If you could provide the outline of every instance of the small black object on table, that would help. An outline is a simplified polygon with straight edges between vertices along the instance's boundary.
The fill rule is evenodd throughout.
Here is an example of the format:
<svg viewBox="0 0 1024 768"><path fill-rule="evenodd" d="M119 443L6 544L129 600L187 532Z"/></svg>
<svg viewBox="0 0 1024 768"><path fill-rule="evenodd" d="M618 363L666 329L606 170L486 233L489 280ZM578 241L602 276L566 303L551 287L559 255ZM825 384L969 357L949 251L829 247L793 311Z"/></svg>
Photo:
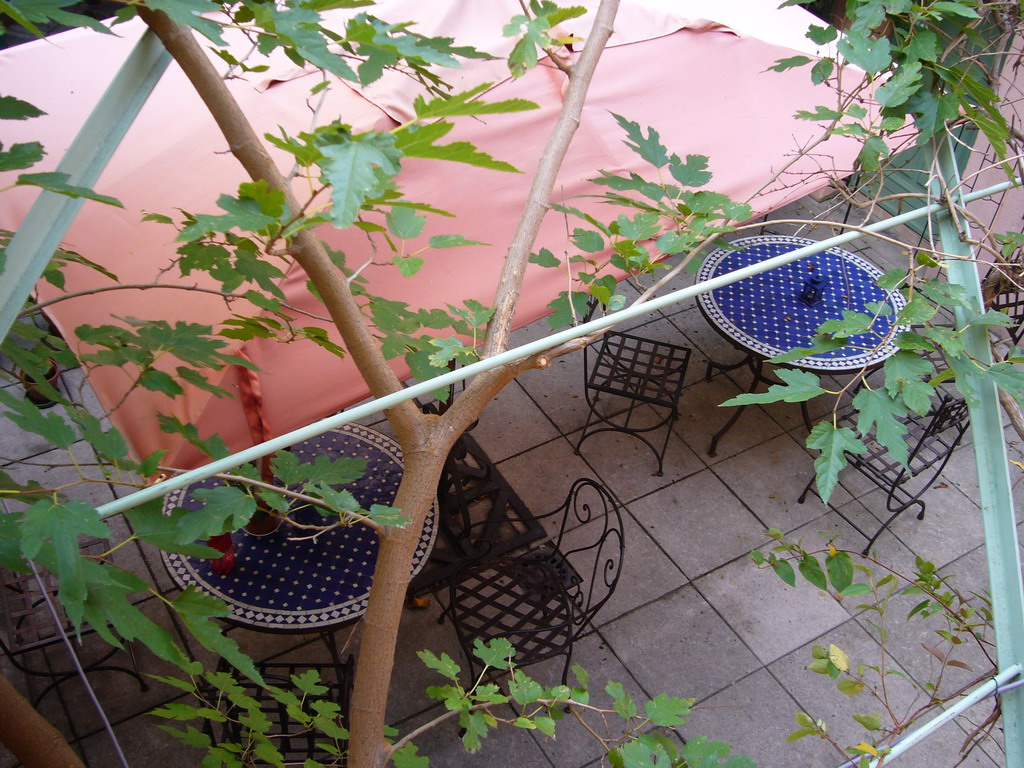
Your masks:
<svg viewBox="0 0 1024 768"><path fill-rule="evenodd" d="M797 360L788 366L821 374L849 373L877 366L898 351L891 338L904 327L894 326L898 311L905 306L905 299L897 292L884 290L876 284L883 272L859 256L838 248L832 248L698 295L698 306L711 325L745 355L740 362L729 365L709 361L706 378L710 379L713 369L724 371L747 366L754 376L748 392L754 392L760 382L776 383L764 373L765 360L797 348L810 347L819 327L828 320L841 320L844 312L868 313L874 318L871 331L853 336L844 347ZM740 239L707 255L697 275L700 283L816 243L801 237L769 235ZM714 457L719 442L739 418L746 406L740 406L712 439L708 454ZM874 306L888 304L890 311L880 314ZM803 417L809 428L809 415L803 402Z"/></svg>

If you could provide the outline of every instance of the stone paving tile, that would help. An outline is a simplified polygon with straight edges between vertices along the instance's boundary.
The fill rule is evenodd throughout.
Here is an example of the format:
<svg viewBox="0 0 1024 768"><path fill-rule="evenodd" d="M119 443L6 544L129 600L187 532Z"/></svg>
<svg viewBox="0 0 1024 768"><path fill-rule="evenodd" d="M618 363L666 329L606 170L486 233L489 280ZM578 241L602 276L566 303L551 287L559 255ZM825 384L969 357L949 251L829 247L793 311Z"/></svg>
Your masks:
<svg viewBox="0 0 1024 768"><path fill-rule="evenodd" d="M732 414L732 408L719 408L720 404L740 393L740 389L727 377L719 375L706 382L702 381L686 389L680 407L680 417L673 428L703 462L709 466L778 435L784 430L757 406L746 408L733 428L721 438L714 458L708 454L712 436L724 426Z"/></svg>
<svg viewBox="0 0 1024 768"><path fill-rule="evenodd" d="M613 698L604 691L609 682L621 683L640 709L649 697L615 655L599 634L593 633L581 639L574 648L573 663L581 666L589 676L588 687L591 705L611 709ZM601 758L602 750L595 737L572 717L566 717L558 723L554 740L536 732L535 739L552 764L560 768L575 768ZM558 658L525 668L525 672L546 686L560 683L563 663ZM584 716L588 726L603 736L620 736L622 721L614 717L607 718L607 727L599 716ZM573 687L580 685L570 670L568 682Z"/></svg>
<svg viewBox="0 0 1024 768"><path fill-rule="evenodd" d="M992 664L980 645L972 641L965 642L952 649L935 633L940 630L945 631L949 629L941 614L925 618L917 616L908 621L906 617L912 608L923 599L921 595L905 595L893 599L887 612L887 650L903 669L920 685L938 681L938 694L948 694L982 675L987 674ZM950 577L949 585L966 596L989 593L988 578L983 549L979 548L942 569L939 573ZM925 644L931 645L951 659L967 665L969 670L953 666L943 670L938 660L925 648ZM866 614L857 618L867 631L877 638L878 631L867 623L868 618L877 622L877 617ZM971 604L981 607L982 599L975 597ZM985 636L991 643L992 635L990 630ZM985 647L990 655L994 653L990 645ZM941 671L941 680L937 677Z"/></svg>
<svg viewBox="0 0 1024 768"><path fill-rule="evenodd" d="M451 718L417 737L414 741L419 750L419 754L429 756L430 768L543 768L554 768L529 731L504 725L496 730L491 730L477 753L468 753L460 740L457 718ZM403 735L445 713L441 704L434 708L395 725ZM510 721L515 715L509 707L503 707L495 711L494 715Z"/></svg>
<svg viewBox="0 0 1024 768"><path fill-rule="evenodd" d="M649 433L651 442L660 449L662 440L668 439L663 465L663 474L657 475L657 457L650 448L634 436L619 432L606 432L589 435L580 447L580 455L609 488L626 503L705 469L704 463L668 425ZM656 424L660 418L651 407L643 406L635 415L634 423L639 425ZM568 437L575 447L579 438L578 432Z"/></svg>
<svg viewBox="0 0 1024 768"><path fill-rule="evenodd" d="M581 429L586 420L588 409L584 394L584 356L582 350L551 359L548 369L527 371L517 377L515 383L522 388L564 435ZM512 335L512 346L518 346L543 337L549 333L546 319L516 331Z"/></svg>
<svg viewBox="0 0 1024 768"><path fill-rule="evenodd" d="M746 553L763 543L765 527L713 473L705 471L646 496L632 503L631 510L650 536L654 537L683 572L693 579L720 565Z"/></svg>
<svg viewBox="0 0 1024 768"><path fill-rule="evenodd" d="M596 624L601 626L610 622L624 613L657 599L685 584L688 578L663 550L658 537L654 537L643 528L627 510L623 510L625 553L618 583L614 592L595 618ZM571 548L578 528L566 535L566 541Z"/></svg>
<svg viewBox="0 0 1024 768"><path fill-rule="evenodd" d="M671 594L632 612L602 628L601 632L619 659L649 694L667 693L685 698L704 698L729 685L760 666L757 659L703 597L691 586L686 586Z"/></svg>
<svg viewBox="0 0 1024 768"><path fill-rule="evenodd" d="M556 508L562 503L574 480L583 477L593 477L595 472L579 457L573 455L571 445L563 438L557 438L497 464L499 470L507 481L517 492L528 508L536 514L543 514Z"/></svg>
<svg viewBox="0 0 1024 768"><path fill-rule="evenodd" d="M789 434L782 434L764 443L714 465L712 470L746 505L764 526L788 531L822 515L827 509L815 494L809 494L803 504L798 502L798 497L808 481L814 474L813 462L809 454ZM848 499L840 489L832 495L836 503L843 503Z"/></svg>
<svg viewBox="0 0 1024 768"><path fill-rule="evenodd" d="M494 463L560 436L558 430L530 398L522 388L514 382L502 390L485 408L477 424L470 433Z"/></svg>
<svg viewBox="0 0 1024 768"><path fill-rule="evenodd" d="M881 666L883 662L878 643L856 620L850 620L816 638L769 665L768 671L795 699L799 706L790 713L789 723L796 729L795 721L792 716L798 710L806 713L816 720L824 721L833 737L842 744L856 744L862 741L872 742L872 734L852 719L854 714L879 714L882 718L883 727L891 728L901 723L906 714L927 702L927 696L909 680L899 674L904 672L895 660L886 657L884 667L895 672L886 677L883 690L882 677L867 667ZM812 648L816 645L827 649L834 645L848 656L851 670L856 674L858 665L865 665L865 671L860 677L866 684L864 690L850 697L836 688L838 684L826 675L813 672L806 668L813 661Z"/></svg>
<svg viewBox="0 0 1024 768"><path fill-rule="evenodd" d="M691 739L700 736L724 742L733 747L733 754L747 755L754 760L759 768L791 768L795 766L828 766L839 763L835 751L819 740L808 739L786 744L786 738L796 727L792 715L798 707L789 693L764 669L759 669L716 694L698 703L685 725L680 728L684 738Z"/></svg>
<svg viewBox="0 0 1024 768"><path fill-rule="evenodd" d="M743 557L695 581L694 585L764 665L770 663L811 639L848 620L848 614L834 598L801 579L791 588L769 570L756 568L749 558Z"/></svg>

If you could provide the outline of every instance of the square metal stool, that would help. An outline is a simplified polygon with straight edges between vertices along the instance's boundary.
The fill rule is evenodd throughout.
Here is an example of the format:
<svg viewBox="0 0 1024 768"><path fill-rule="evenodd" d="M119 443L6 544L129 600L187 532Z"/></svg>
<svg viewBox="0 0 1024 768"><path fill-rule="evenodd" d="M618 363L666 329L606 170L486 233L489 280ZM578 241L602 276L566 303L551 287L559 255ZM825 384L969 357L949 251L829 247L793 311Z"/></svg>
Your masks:
<svg viewBox="0 0 1024 768"><path fill-rule="evenodd" d="M689 347L654 341L626 333L610 332L603 337L599 350L595 353L588 347L584 349L586 377L585 394L589 410L588 417L574 452L578 455L583 442L592 435L610 431L623 432L637 438L649 447L658 459L657 477L663 475L663 461L671 431L667 429L660 450L645 434L670 425L678 416L678 404L691 354ZM645 404L666 409L665 416L653 425L641 426L635 423L636 407ZM607 415L598 411L597 404L602 393L628 399L629 404L625 411Z"/></svg>

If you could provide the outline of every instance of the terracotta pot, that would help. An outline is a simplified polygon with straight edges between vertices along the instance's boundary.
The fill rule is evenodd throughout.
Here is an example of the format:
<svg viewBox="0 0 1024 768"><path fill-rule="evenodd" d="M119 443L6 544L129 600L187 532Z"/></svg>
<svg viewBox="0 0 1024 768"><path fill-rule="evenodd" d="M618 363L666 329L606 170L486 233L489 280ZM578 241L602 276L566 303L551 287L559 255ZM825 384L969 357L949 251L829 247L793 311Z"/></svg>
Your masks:
<svg viewBox="0 0 1024 768"><path fill-rule="evenodd" d="M36 379L26 372L21 370L20 377L25 390L27 398L38 407L42 409L51 407L57 403L40 390ZM61 370L59 364L52 359L48 359L49 367L45 375L45 381L52 387L56 388Z"/></svg>

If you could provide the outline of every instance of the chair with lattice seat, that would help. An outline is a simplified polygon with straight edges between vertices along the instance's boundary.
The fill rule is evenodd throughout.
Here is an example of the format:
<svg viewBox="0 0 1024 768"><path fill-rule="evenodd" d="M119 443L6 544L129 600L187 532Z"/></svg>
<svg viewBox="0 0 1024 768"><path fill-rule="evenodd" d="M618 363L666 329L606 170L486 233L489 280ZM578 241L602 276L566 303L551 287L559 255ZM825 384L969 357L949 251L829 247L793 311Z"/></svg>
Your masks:
<svg viewBox="0 0 1024 768"><path fill-rule="evenodd" d="M657 477L662 475L664 458L671 433L670 425L678 418L678 406L692 350L686 347L619 332L608 332L595 353L590 347L585 347L585 395L589 411L587 419L574 450L577 456L585 439L604 432L621 432L639 439L651 449L658 461ZM602 395L610 395L627 400L627 407L621 411L606 408L602 411L598 403ZM643 403L661 410L663 415L654 423L643 423L638 409ZM659 449L646 435L665 427L665 437Z"/></svg>
<svg viewBox="0 0 1024 768"><path fill-rule="evenodd" d="M471 562L464 566L449 583L448 602L439 621L451 620L472 672L482 663L472 653L475 640L508 639L516 649L515 663L520 667L564 655L562 682L566 683L575 641L592 625L593 618L613 594L619 578L624 552L622 515L618 505L607 490L591 479L576 480L562 505L550 513L539 515L535 519L558 524L554 538L535 548L516 555Z"/></svg>
<svg viewBox="0 0 1024 768"><path fill-rule="evenodd" d="M34 705L59 684L78 676L79 672L74 659L61 668L54 668L52 658L38 656L44 649L63 643L65 635L71 637L74 644L77 632L58 600L59 582L53 574L41 569L16 573L0 567L0 648L14 666L25 674L49 678L51 682L34 697ZM142 690L148 690L146 679L140 674L132 643L126 643L126 649L130 658L131 668L107 662L120 650L113 646L106 647L98 657L85 662L79 650L75 651L76 659L86 673L101 671L114 671L129 674L137 680ZM101 539L90 539L82 546L82 553L95 555L108 550L109 543ZM93 630L86 625L81 628L80 635L90 634Z"/></svg>
<svg viewBox="0 0 1024 768"><path fill-rule="evenodd" d="M969 416L966 402L961 398L945 393L925 416L912 413L901 420L907 428L905 439L909 447L907 466L903 465L892 456L885 447L874 441L867 441L867 450L864 454L845 453L849 466L857 470L886 493L886 509L890 515L871 536L836 510L856 530L869 540L863 550L865 555L877 539L901 513L912 507L918 508L917 519L924 519L926 504L920 497L928 490L949 461L954 451L961 442L969 425ZM838 423L840 427L854 427L858 414L851 412L841 417ZM798 498L798 503L803 503L815 482L813 477Z"/></svg>
<svg viewBox="0 0 1024 768"><path fill-rule="evenodd" d="M346 762L347 741L333 731L334 726L348 730L351 699L354 676L354 663L351 655L342 663L298 663L264 662L256 666L267 685L295 693L296 685L291 676L315 670L319 676L319 684L324 690L313 695L296 694L305 701L303 707L306 713L324 715L332 723L332 732L325 733L315 728L307 728L293 716L286 701L278 700L268 688L246 679L239 682L244 693L258 702L260 710L270 724L265 732L282 756L286 765L305 765L307 760L319 765L344 766ZM238 743L243 739L242 727L236 716L243 713L231 709L223 729L222 742ZM227 670L226 664L220 664L220 670Z"/></svg>

